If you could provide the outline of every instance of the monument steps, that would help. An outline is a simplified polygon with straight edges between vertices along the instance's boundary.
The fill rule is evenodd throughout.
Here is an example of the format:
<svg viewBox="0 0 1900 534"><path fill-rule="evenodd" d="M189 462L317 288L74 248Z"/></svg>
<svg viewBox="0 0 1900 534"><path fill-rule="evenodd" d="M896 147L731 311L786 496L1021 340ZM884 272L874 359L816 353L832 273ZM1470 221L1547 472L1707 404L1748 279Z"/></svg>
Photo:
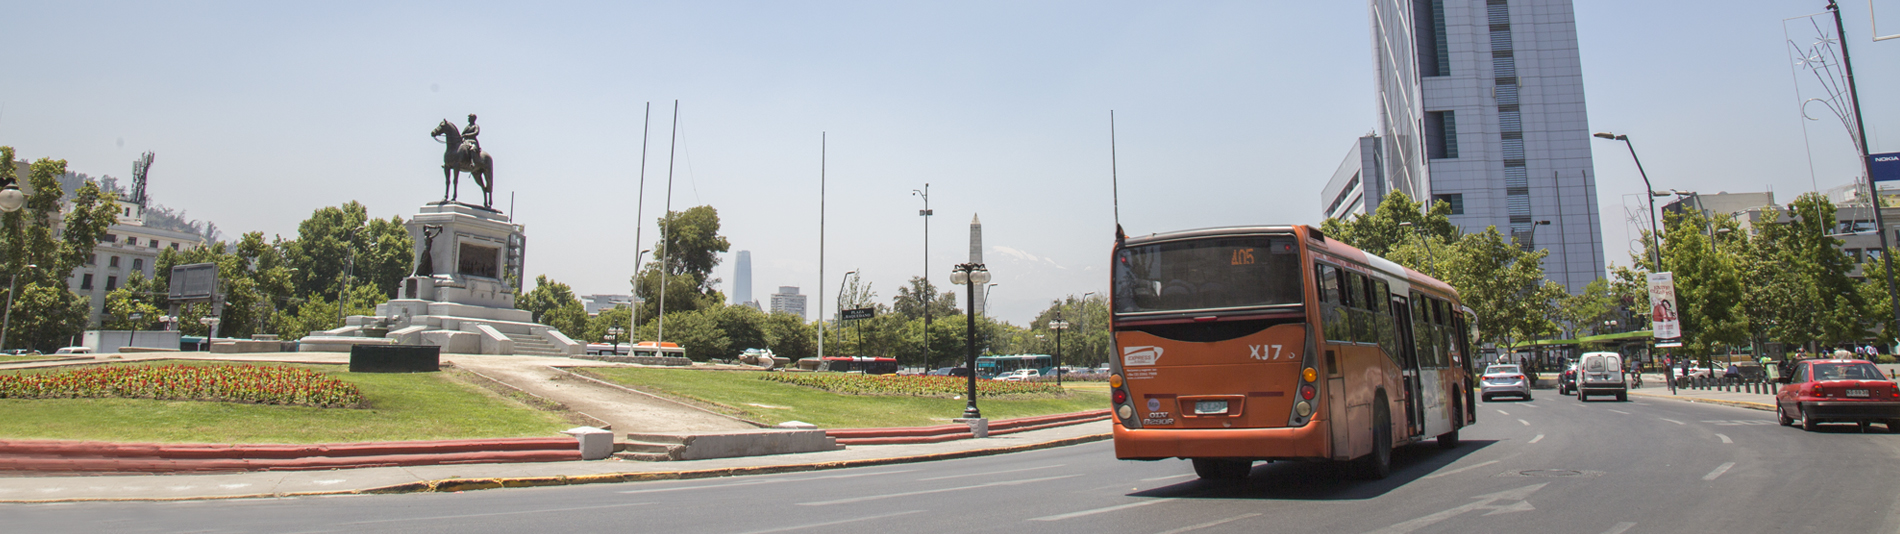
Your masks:
<svg viewBox="0 0 1900 534"><path fill-rule="evenodd" d="M514 354L519 355L548 356L567 356L565 352L543 337L533 334L504 333L502 334L512 341L514 345Z"/></svg>

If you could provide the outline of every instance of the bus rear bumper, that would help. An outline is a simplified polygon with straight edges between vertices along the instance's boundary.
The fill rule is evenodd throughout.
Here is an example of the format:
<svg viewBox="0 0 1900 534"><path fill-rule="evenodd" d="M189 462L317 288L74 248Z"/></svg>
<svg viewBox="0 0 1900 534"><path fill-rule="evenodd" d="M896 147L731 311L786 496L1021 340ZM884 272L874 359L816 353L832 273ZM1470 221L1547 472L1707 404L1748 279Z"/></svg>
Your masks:
<svg viewBox="0 0 1900 534"><path fill-rule="evenodd" d="M1170 458L1323 459L1331 458L1327 421L1312 421L1303 426L1291 428L1211 429L1129 429L1120 424L1114 424L1113 436L1117 458L1125 460L1153 460Z"/></svg>

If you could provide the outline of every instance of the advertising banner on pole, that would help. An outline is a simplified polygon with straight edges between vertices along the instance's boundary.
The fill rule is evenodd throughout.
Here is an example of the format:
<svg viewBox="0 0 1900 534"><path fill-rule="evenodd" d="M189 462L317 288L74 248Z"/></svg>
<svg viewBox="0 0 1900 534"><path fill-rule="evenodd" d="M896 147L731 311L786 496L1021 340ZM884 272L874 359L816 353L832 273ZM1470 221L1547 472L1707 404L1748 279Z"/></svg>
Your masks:
<svg viewBox="0 0 1900 534"><path fill-rule="evenodd" d="M1658 347L1680 347L1682 334L1673 281L1673 272L1658 272L1647 274L1648 287L1652 312L1652 334Z"/></svg>

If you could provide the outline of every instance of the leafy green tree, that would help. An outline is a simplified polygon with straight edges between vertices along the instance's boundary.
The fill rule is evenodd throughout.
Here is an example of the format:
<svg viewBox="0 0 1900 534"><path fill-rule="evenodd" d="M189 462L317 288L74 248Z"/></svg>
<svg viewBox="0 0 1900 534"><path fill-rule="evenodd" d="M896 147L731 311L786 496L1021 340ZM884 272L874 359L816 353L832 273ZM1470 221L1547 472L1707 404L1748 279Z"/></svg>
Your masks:
<svg viewBox="0 0 1900 534"><path fill-rule="evenodd" d="M1861 293L1849 276L1854 264L1839 248L1839 241L1827 235L1834 226L1836 208L1822 195L1810 193L1797 198L1787 213L1767 212L1745 248L1747 270L1743 275L1743 309L1753 330L1766 333L1768 338L1802 346L1829 345L1862 340L1866 332L1861 318L1868 310Z"/></svg>
<svg viewBox="0 0 1900 534"><path fill-rule="evenodd" d="M767 345L777 356L797 360L816 356L816 329L797 315L783 312L766 314L761 329L765 336Z"/></svg>
<svg viewBox="0 0 1900 534"><path fill-rule="evenodd" d="M615 306L601 310L593 316L587 319L585 331L572 334L563 333L570 336L574 340L585 343L609 343L606 339L609 328L618 327L624 331L614 342L621 344L634 342L631 334L636 332L624 332L629 326L631 308L624 306Z"/></svg>
<svg viewBox="0 0 1900 534"><path fill-rule="evenodd" d="M156 304L160 297L153 294L154 281L145 277L142 272L133 271L120 287L108 293L102 316L103 328L109 330L150 330L158 328L165 311Z"/></svg>
<svg viewBox="0 0 1900 534"><path fill-rule="evenodd" d="M1712 220L1699 212L1669 214L1665 226L1668 237L1663 248L1665 264L1671 269L1675 281L1677 308L1684 336L1682 352L1689 355L1705 356L1714 353L1719 347L1744 343L1747 339L1747 318L1742 308L1744 291L1734 246L1721 243L1722 238L1738 228L1733 220L1723 217Z"/></svg>
<svg viewBox="0 0 1900 534"><path fill-rule="evenodd" d="M722 306L714 310L709 310L718 328L724 332L729 341L727 350L717 357L723 359L735 359L742 354L745 349L754 348L770 348L765 326L766 314L748 306L738 306Z"/></svg>
<svg viewBox="0 0 1900 534"><path fill-rule="evenodd" d="M666 313L664 342L676 343L684 349L688 358L702 362L715 358L726 358L732 343L731 338L721 329L717 318L718 310L702 309ZM658 323L643 324L640 330L641 339L652 340L658 338L657 331Z"/></svg>
<svg viewBox="0 0 1900 534"><path fill-rule="evenodd" d="M340 206L319 208L299 224L298 238L277 244L294 273L297 294L306 297L317 295L339 295L345 285L367 284L392 297L396 295L401 280L413 271L413 242L398 216L385 221L368 218L366 207L353 200Z"/></svg>
<svg viewBox="0 0 1900 534"><path fill-rule="evenodd" d="M567 307L584 307L569 285L551 280L545 275L537 275L535 288L516 299L516 308L531 312L533 321L548 324L543 320L550 312ZM581 334L583 330L572 330L575 335Z"/></svg>
<svg viewBox="0 0 1900 534"><path fill-rule="evenodd" d="M0 276L17 285L5 348L31 347L47 351L73 343L86 326L90 308L85 298L68 290L65 277L85 260L116 218L118 209L114 200L89 181L73 192L70 209L61 217L61 199L65 194L57 178L66 172L66 161L41 158L31 164L25 190L27 194L25 209L0 216L0 248L6 252L0 260ZM13 148L0 146L0 180L15 180ZM2 290L0 298L9 297Z"/></svg>
<svg viewBox="0 0 1900 534"><path fill-rule="evenodd" d="M664 261L650 262L630 279L634 294L642 301L638 316L643 324L659 314L662 290L661 277L665 276L665 310L669 315L674 312L716 308L724 305L725 296L715 289L719 279L711 277L713 270L720 262L719 255L731 249L729 241L719 234L720 224L717 210L708 205L669 213L658 222L664 241Z"/></svg>
<svg viewBox="0 0 1900 534"><path fill-rule="evenodd" d="M1493 226L1482 232L1465 235L1448 252L1451 260L1442 265L1443 279L1459 290L1462 302L1473 310L1479 341L1496 345L1504 352L1556 329L1550 318L1553 294L1550 286L1544 284L1542 262L1549 250L1526 251L1513 241L1508 240Z"/></svg>
<svg viewBox="0 0 1900 534"><path fill-rule="evenodd" d="M922 318L927 305L932 319L952 316L961 314L958 297L956 291L945 291L940 294L936 293L937 288L924 277L912 277L907 287L900 287L893 300L892 312L907 319ZM926 295L932 295L928 303L924 303Z"/></svg>
<svg viewBox="0 0 1900 534"><path fill-rule="evenodd" d="M1329 237L1349 244L1363 251L1384 257L1400 244L1416 241L1421 236L1432 236L1447 242L1456 240L1461 234L1458 228L1449 221L1452 206L1440 200L1428 208L1402 192L1395 191L1387 195L1373 213L1355 216L1350 220L1328 219L1322 223L1322 230Z"/></svg>

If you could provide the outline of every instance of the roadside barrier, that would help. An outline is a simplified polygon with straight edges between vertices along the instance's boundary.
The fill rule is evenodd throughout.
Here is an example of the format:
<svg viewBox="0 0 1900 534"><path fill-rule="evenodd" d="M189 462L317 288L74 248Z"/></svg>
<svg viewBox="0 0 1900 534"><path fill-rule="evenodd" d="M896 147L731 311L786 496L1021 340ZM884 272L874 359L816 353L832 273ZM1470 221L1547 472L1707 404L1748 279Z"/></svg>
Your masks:
<svg viewBox="0 0 1900 534"><path fill-rule="evenodd" d="M928 427L909 427L854 429L826 429L827 436L834 438L839 445L870 445L931 443L974 438L968 424L948 424ZM988 423L988 434L992 436L1105 420L1109 418L1109 409L992 421Z"/></svg>

